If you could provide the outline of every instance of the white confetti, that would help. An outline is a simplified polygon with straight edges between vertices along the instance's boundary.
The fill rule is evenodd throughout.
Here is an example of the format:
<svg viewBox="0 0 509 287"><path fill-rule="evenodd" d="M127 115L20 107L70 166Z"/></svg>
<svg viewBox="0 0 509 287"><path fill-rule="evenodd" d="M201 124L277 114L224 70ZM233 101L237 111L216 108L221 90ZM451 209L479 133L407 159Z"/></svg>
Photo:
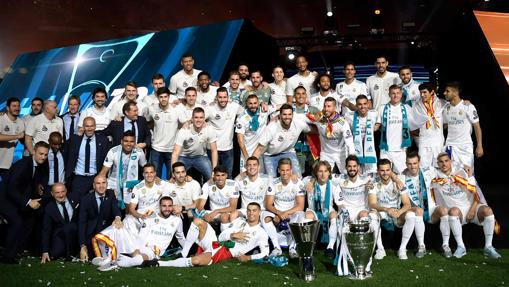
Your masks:
<svg viewBox="0 0 509 287"><path fill-rule="evenodd" d="M287 282L283 282L284 285L287 285L289 283Z"/></svg>
<svg viewBox="0 0 509 287"><path fill-rule="evenodd" d="M271 274L274 276L275 276L279 275L276 273Z"/></svg>
<svg viewBox="0 0 509 287"><path fill-rule="evenodd" d="M425 268L429 268L429 265L425 265Z"/></svg>
<svg viewBox="0 0 509 287"><path fill-rule="evenodd" d="M290 278L287 276L285 276L285 279L289 280Z"/></svg>
<svg viewBox="0 0 509 287"><path fill-rule="evenodd" d="M247 281L248 284L251 284L251 281ZM503 283L503 282L502 281L502 283Z"/></svg>
<svg viewBox="0 0 509 287"><path fill-rule="evenodd" d="M466 263L462 263L466 266L468 264Z"/></svg>
<svg viewBox="0 0 509 287"><path fill-rule="evenodd" d="M98 283L101 285L104 283L102 281Z"/></svg>
<svg viewBox="0 0 509 287"><path fill-rule="evenodd" d="M413 270L408 270L412 273L415 271Z"/></svg>
<svg viewBox="0 0 509 287"><path fill-rule="evenodd" d="M238 278L237 277L233 277L233 280L238 280Z"/></svg>
<svg viewBox="0 0 509 287"><path fill-rule="evenodd" d="M180 276L183 274L179 273L175 275Z"/></svg>
<svg viewBox="0 0 509 287"><path fill-rule="evenodd" d="M475 267L475 268L479 268L476 264Z"/></svg>
<svg viewBox="0 0 509 287"><path fill-rule="evenodd" d="M47 282L47 284L45 285L50 286L51 284L51 282Z"/></svg>
<svg viewBox="0 0 509 287"><path fill-rule="evenodd" d="M86 281L82 282L85 284L83 285L87 285L87 282Z"/></svg>
<svg viewBox="0 0 509 287"><path fill-rule="evenodd" d="M416 279L419 279L419 276L416 276Z"/></svg>
<svg viewBox="0 0 509 287"><path fill-rule="evenodd" d="M229 267L224 265L222 266L224 269L228 269Z"/></svg>
<svg viewBox="0 0 509 287"><path fill-rule="evenodd" d="M437 270L440 272L441 272L445 271L442 269Z"/></svg>
<svg viewBox="0 0 509 287"><path fill-rule="evenodd" d="M31 264L27 264L28 267L31 267Z"/></svg>
<svg viewBox="0 0 509 287"><path fill-rule="evenodd" d="M90 281L91 279L91 277L90 277L86 280Z"/></svg>
<svg viewBox="0 0 509 287"><path fill-rule="evenodd" d="M85 271L81 271L80 274L85 274L86 272Z"/></svg>
<svg viewBox="0 0 509 287"><path fill-rule="evenodd" d="M204 275L201 276L206 279L208 278L208 276Z"/></svg>
<svg viewBox="0 0 509 287"><path fill-rule="evenodd" d="M482 262L483 266L484 265L488 264L486 262Z"/></svg>

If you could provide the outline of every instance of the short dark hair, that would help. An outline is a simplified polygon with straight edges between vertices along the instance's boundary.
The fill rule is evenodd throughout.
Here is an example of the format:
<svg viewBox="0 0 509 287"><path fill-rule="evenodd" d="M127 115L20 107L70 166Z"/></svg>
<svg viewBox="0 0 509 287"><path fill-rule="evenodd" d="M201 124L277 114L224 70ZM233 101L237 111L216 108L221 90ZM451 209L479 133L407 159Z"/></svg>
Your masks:
<svg viewBox="0 0 509 287"><path fill-rule="evenodd" d="M419 156L418 152L414 151L409 151L411 152L407 152L406 157L406 159L417 158L418 158L419 162L420 160L420 154Z"/></svg>
<svg viewBox="0 0 509 287"><path fill-rule="evenodd" d="M32 104L36 101L38 101L42 103L40 104L44 103L44 100L43 99L39 97L36 97L32 99L31 104Z"/></svg>
<svg viewBox="0 0 509 287"><path fill-rule="evenodd" d="M107 98L107 93L105 89L102 87L98 87L94 89L92 93L92 98L94 98L97 93L104 93Z"/></svg>
<svg viewBox="0 0 509 287"><path fill-rule="evenodd" d="M170 93L169 89L165 87L160 87L162 88L158 88L156 92L157 97L161 95L162 94L166 94L170 95Z"/></svg>
<svg viewBox="0 0 509 287"><path fill-rule="evenodd" d="M68 104L71 100L77 100L79 105L80 103L81 105L81 100L79 96L75 95L71 95L68 100Z"/></svg>
<svg viewBox="0 0 509 287"><path fill-rule="evenodd" d="M37 142L34 146L34 150L35 150L40 147L43 147L48 149L50 148L49 144L43 141L41 141Z"/></svg>
<svg viewBox="0 0 509 287"><path fill-rule="evenodd" d="M124 132L122 136L122 139L126 137L132 137L136 138L136 136L135 132L131 130L128 130Z"/></svg>
<svg viewBox="0 0 509 287"><path fill-rule="evenodd" d="M137 105L136 102L132 101L127 101L123 106L122 111L125 116L127 112L130 111L131 107L131 106L135 106Z"/></svg>
<svg viewBox="0 0 509 287"><path fill-rule="evenodd" d="M127 82L125 86L129 86L133 87L137 89L138 87L137 83L135 81L131 80L132 81Z"/></svg>
<svg viewBox="0 0 509 287"><path fill-rule="evenodd" d="M246 163L249 161L256 161L259 165L259 159L255 156L251 156L246 159Z"/></svg>
<svg viewBox="0 0 509 287"><path fill-rule="evenodd" d="M420 92L422 90L426 90L430 92L435 91L435 85L429 82L425 82L425 83L420 84L418 88L419 88Z"/></svg>
<svg viewBox="0 0 509 287"><path fill-rule="evenodd" d="M195 107L192 112L192 116L194 116L194 114L199 113L205 113L204 109L201 107Z"/></svg>
<svg viewBox="0 0 509 287"><path fill-rule="evenodd" d="M226 87L219 87L216 91L216 95L220 93L224 93L228 94L228 91Z"/></svg>
<svg viewBox="0 0 509 287"><path fill-rule="evenodd" d="M289 104L286 103L282 105L279 110L280 112L281 114L283 110L292 110L292 114L293 112L293 107Z"/></svg>
<svg viewBox="0 0 509 287"><path fill-rule="evenodd" d="M294 90L294 94L296 94L298 89L302 89L306 92L307 92L306 88L303 86L297 86Z"/></svg>
<svg viewBox="0 0 509 287"><path fill-rule="evenodd" d="M462 86L460 82L458 81L451 81L446 83L445 88L449 87L455 89L460 93L462 92Z"/></svg>
<svg viewBox="0 0 509 287"><path fill-rule="evenodd" d="M18 98L14 97L10 97L10 99L9 97L6 103L6 106L9 107L12 103L16 102L20 103L20 100Z"/></svg>
<svg viewBox="0 0 509 287"><path fill-rule="evenodd" d="M255 202L251 202L246 206L251 206L249 205L253 206L257 206L259 210L260 209L261 211L261 207L259 203Z"/></svg>
<svg viewBox="0 0 509 287"><path fill-rule="evenodd" d="M197 93L197 89L194 87L187 87L185 90L184 94L186 94L190 91L195 91L193 92Z"/></svg>
<svg viewBox="0 0 509 287"><path fill-rule="evenodd" d="M240 76L239 72L235 70L234 71L230 71L229 74L229 78L234 75L236 75Z"/></svg>
<svg viewBox="0 0 509 287"><path fill-rule="evenodd" d="M181 59L187 58L191 57L189 58L193 58L193 55L191 53L187 52L185 53L181 56Z"/></svg>
<svg viewBox="0 0 509 287"><path fill-rule="evenodd" d="M164 196L162 197L161 197L159 201L159 205L161 205L163 201L165 201L170 200L173 204L173 199L169 196Z"/></svg>
<svg viewBox="0 0 509 287"><path fill-rule="evenodd" d="M247 101L253 98L257 98L255 99L259 100L258 96L255 94L249 94L246 99L245 102L247 105Z"/></svg>
<svg viewBox="0 0 509 287"><path fill-rule="evenodd" d="M172 168L172 172L176 169L174 168L180 167L184 167L185 169L185 166L183 162L178 161L174 163L173 163L171 167Z"/></svg>
<svg viewBox="0 0 509 287"><path fill-rule="evenodd" d="M357 96L356 101L356 102L361 99L369 100L366 95L361 94Z"/></svg>
<svg viewBox="0 0 509 287"><path fill-rule="evenodd" d="M389 91L391 91L397 89L402 90L401 86L396 84L394 84L389 87Z"/></svg>
<svg viewBox="0 0 509 287"><path fill-rule="evenodd" d="M226 167L222 165L218 165L213 169L213 173L224 173L228 174L228 171Z"/></svg>
<svg viewBox="0 0 509 287"><path fill-rule="evenodd" d="M150 167L154 169L155 172L156 168L156 167L153 163L149 162L150 163L146 163L143 167L143 171L145 171L146 168L150 168Z"/></svg>
<svg viewBox="0 0 509 287"><path fill-rule="evenodd" d="M158 73L154 74L152 77L152 81L156 80L163 79L164 82L164 76L162 74Z"/></svg>
<svg viewBox="0 0 509 287"><path fill-rule="evenodd" d="M211 78L211 77L209 73L205 71L200 72L197 76L197 80L198 79L202 76L207 76L210 80Z"/></svg>
<svg viewBox="0 0 509 287"><path fill-rule="evenodd" d="M403 71L401 70L406 70L407 69L411 71L412 73L412 70L410 66L408 65L404 65L399 68L399 72Z"/></svg>
<svg viewBox="0 0 509 287"><path fill-rule="evenodd" d="M346 69L347 66L352 65L355 69L355 65L353 61L346 61L343 66L343 69Z"/></svg>
<svg viewBox="0 0 509 287"><path fill-rule="evenodd" d="M336 106L337 104L337 100L334 98L330 96L329 96L323 101L326 102L333 102Z"/></svg>
<svg viewBox="0 0 509 287"><path fill-rule="evenodd" d="M346 158L345 162L345 166L349 165L348 164L348 162L353 161L354 161L358 164L356 165L360 165L360 162L357 156L355 155L350 155Z"/></svg>
<svg viewBox="0 0 509 287"><path fill-rule="evenodd" d="M392 169L392 163L389 159L383 158L384 159L379 159L377 163L377 167L379 167L383 165L389 165Z"/></svg>
<svg viewBox="0 0 509 287"><path fill-rule="evenodd" d="M442 152L438 154L437 159L441 159L439 158L446 156L450 159L451 159L451 157L449 153L445 152Z"/></svg>

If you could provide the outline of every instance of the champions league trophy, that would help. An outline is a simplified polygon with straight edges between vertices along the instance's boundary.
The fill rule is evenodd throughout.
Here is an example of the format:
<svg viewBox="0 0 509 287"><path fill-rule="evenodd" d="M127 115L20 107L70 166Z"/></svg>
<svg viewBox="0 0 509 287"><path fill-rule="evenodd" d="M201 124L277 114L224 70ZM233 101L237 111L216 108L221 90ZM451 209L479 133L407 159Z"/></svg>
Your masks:
<svg viewBox="0 0 509 287"><path fill-rule="evenodd" d="M315 267L313 261L313 254L314 250L320 227L319 221L313 221L302 223L293 223L289 224L291 232L296 243L297 251L299 255L300 277L302 277L305 281L310 282L316 278L315 271Z"/></svg>
<svg viewBox="0 0 509 287"><path fill-rule="evenodd" d="M363 280L371 277L371 273L367 273L366 268L370 261L375 248L377 235L376 232L370 229L370 221L364 220L356 220L349 223L348 230L345 234L346 244L351 256L350 264L354 266L349 278L356 280Z"/></svg>

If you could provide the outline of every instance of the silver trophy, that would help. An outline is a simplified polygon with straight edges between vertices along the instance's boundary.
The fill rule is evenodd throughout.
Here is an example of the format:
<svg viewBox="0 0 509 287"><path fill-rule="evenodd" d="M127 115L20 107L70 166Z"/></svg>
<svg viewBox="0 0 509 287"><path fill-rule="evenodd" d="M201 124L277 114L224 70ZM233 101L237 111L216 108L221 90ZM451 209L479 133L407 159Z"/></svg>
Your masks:
<svg viewBox="0 0 509 287"><path fill-rule="evenodd" d="M302 223L290 223L290 229L296 244L297 251L299 256L300 277L309 282L316 278L314 262L313 261L313 254L314 250L320 227L320 222L315 220L310 222Z"/></svg>
<svg viewBox="0 0 509 287"><path fill-rule="evenodd" d="M350 279L359 280L363 280L371 277L371 274L367 272L366 268L370 262L375 246L377 233L373 230L370 229L370 222L365 220L356 220L349 223L348 231L345 235L347 246L351 256L350 264L353 265L353 270L350 275Z"/></svg>

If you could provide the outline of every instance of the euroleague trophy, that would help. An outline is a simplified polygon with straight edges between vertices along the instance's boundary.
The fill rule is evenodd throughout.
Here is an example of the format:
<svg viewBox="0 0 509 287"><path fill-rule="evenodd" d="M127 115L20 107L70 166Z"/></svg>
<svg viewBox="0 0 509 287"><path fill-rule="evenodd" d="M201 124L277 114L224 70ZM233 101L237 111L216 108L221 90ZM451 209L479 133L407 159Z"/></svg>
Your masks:
<svg viewBox="0 0 509 287"><path fill-rule="evenodd" d="M313 261L313 254L314 250L320 227L320 222L315 220L310 222L300 223L290 223L290 229L294 238L299 256L300 277L309 282L316 278L314 262Z"/></svg>

